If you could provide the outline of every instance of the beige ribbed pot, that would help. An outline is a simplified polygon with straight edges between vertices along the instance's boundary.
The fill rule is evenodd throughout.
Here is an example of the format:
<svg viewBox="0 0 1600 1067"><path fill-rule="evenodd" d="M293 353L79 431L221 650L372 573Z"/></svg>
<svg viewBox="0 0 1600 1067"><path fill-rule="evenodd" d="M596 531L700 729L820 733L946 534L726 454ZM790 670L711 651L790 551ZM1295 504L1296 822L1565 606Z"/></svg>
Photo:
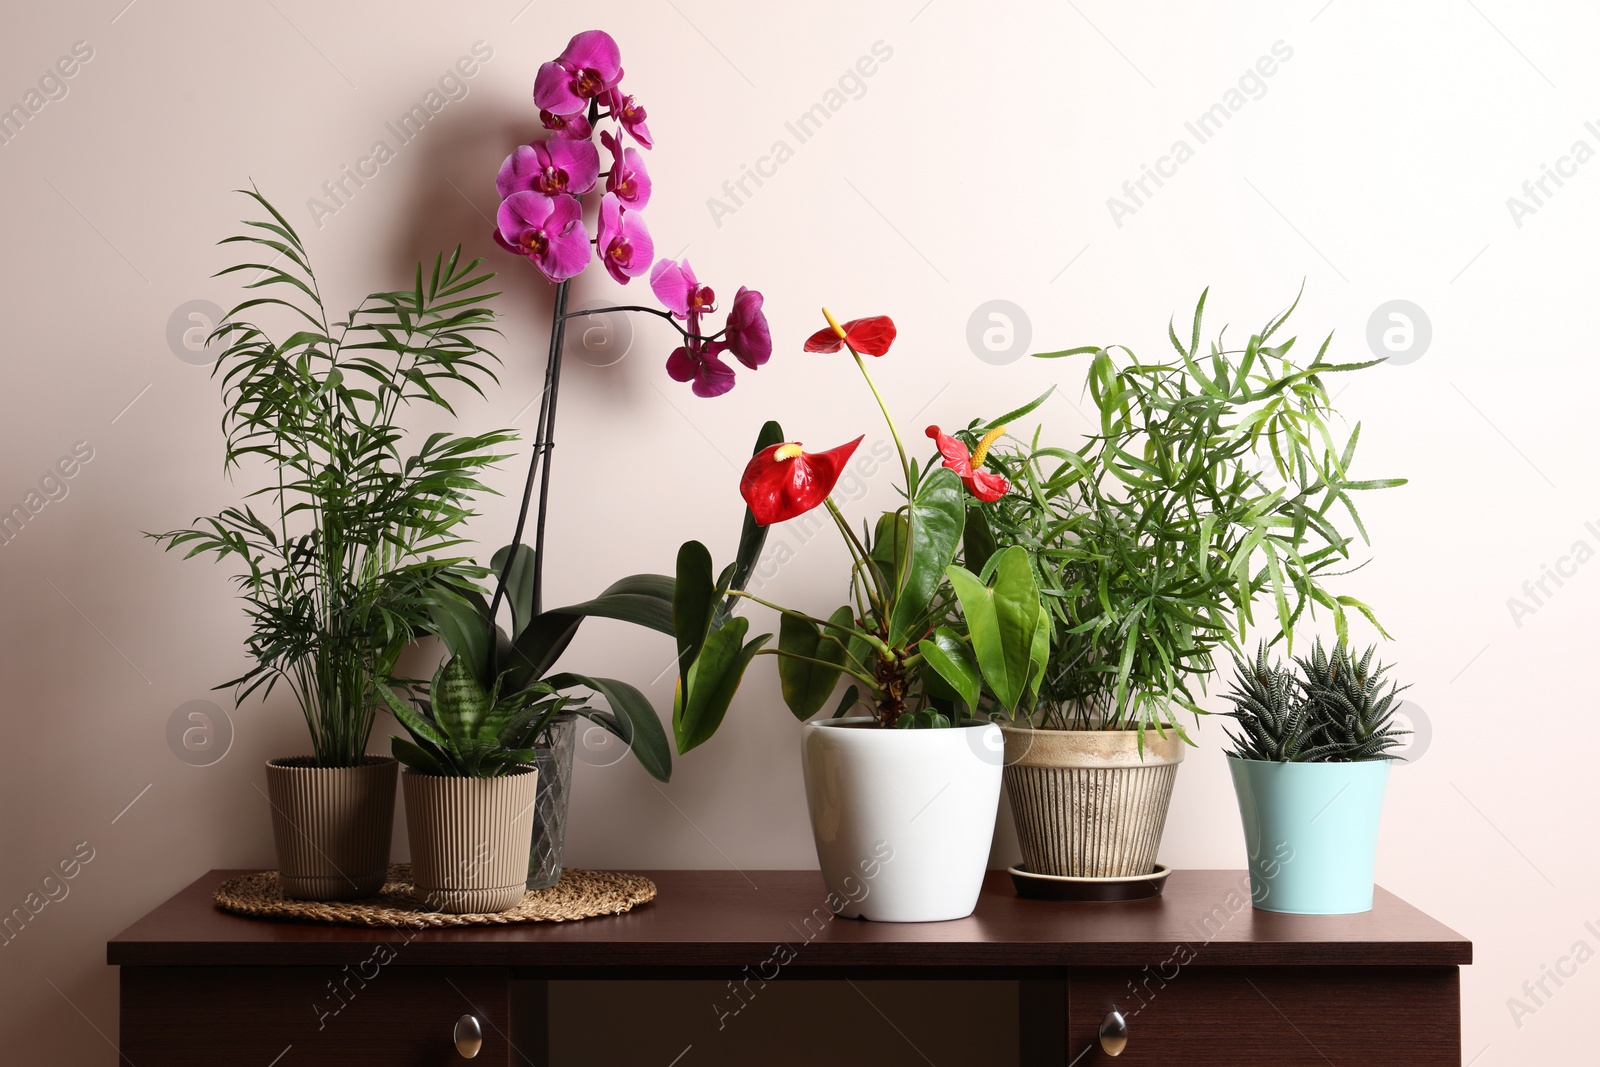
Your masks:
<svg viewBox="0 0 1600 1067"><path fill-rule="evenodd" d="M1074 877L1125 877L1147 874L1154 870L1177 770L1187 747L1172 730L1165 739L1148 729L1141 758L1137 731L1066 731L1002 726L1005 742L1005 781L1026 869L1032 873Z"/></svg>
<svg viewBox="0 0 1600 1067"><path fill-rule="evenodd" d="M525 893L535 812L537 770L528 766L496 778L438 777L407 769L402 776L415 896L434 910L458 914L491 913L507 910L521 901Z"/></svg>
<svg viewBox="0 0 1600 1067"><path fill-rule="evenodd" d="M361 767L321 768L311 756L269 760L265 768L282 892L287 898L315 900L346 900L377 895L384 883L388 866L395 801L397 761L388 757L368 757Z"/></svg>

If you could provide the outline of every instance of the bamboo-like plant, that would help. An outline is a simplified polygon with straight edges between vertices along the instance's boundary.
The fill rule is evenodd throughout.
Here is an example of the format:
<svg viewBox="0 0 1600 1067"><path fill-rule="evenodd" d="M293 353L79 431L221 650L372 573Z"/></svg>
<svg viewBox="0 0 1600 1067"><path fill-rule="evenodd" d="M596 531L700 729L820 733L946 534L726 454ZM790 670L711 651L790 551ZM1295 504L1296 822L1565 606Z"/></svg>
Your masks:
<svg viewBox="0 0 1600 1067"><path fill-rule="evenodd" d="M1308 362L1290 356L1296 339L1273 341L1299 300L1237 348L1219 339L1203 350L1201 336L1206 294L1201 294L1186 341L1168 326L1176 359L1145 361L1124 346L1092 346L1041 354L1041 358L1087 357L1087 388L1099 423L1087 444L1077 450L1016 441L991 448L987 464L1019 488L997 500L969 505L968 539L989 546L1020 545L1031 553L1056 626L1036 713L1045 726L1067 729L1179 729L1179 712L1201 713L1197 700L1221 653L1235 653L1256 621L1258 601L1272 604L1279 635L1292 644L1293 627L1308 610L1329 609L1342 641L1351 609L1378 625L1368 604L1328 588L1327 580L1351 568L1354 537L1367 538L1352 494L1404 484L1404 479L1357 480L1350 475L1360 424L1340 444L1326 378L1381 362L1337 363L1328 360L1331 335Z"/></svg>
<svg viewBox="0 0 1600 1067"><path fill-rule="evenodd" d="M361 764L380 698L375 684L389 677L404 645L428 630L436 580L452 571L468 577L485 573L451 551L463 543L457 529L471 515L470 494L488 489L477 478L515 435L503 430L465 437L436 431L420 441L399 422L401 411L414 405L455 413L442 391L456 385L480 394L497 360L480 342L494 331L482 259L463 263L460 250L437 257L429 274L418 264L412 289L373 293L341 321L330 318L306 249L292 226L257 190L242 190L269 217L243 220L249 229L221 243L246 245L250 259L218 274L255 273L244 288L261 292L233 308L211 336L228 343L213 369L223 391L224 470L261 480L241 504L197 520L191 527L152 536L168 548L238 562L237 583L252 625L246 643L253 666L220 688L235 687L237 700L285 681L304 714L319 767ZM287 317L291 325L275 334L255 320L263 312Z"/></svg>

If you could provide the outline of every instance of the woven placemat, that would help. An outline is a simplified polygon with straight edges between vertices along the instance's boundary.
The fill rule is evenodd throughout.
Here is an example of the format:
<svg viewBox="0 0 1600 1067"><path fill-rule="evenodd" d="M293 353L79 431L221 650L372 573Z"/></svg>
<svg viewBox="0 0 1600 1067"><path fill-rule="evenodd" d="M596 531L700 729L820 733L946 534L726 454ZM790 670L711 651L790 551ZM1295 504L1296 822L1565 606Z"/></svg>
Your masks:
<svg viewBox="0 0 1600 1067"><path fill-rule="evenodd" d="M213 897L219 909L252 918L392 928L422 928L571 921L600 916L619 914L654 899L657 889L649 878L623 873L565 868L554 888L528 891L520 904L504 912L483 914L448 914L429 910L412 895L409 864L391 865L380 895L362 900L319 902L283 898L276 870L230 878L217 888Z"/></svg>

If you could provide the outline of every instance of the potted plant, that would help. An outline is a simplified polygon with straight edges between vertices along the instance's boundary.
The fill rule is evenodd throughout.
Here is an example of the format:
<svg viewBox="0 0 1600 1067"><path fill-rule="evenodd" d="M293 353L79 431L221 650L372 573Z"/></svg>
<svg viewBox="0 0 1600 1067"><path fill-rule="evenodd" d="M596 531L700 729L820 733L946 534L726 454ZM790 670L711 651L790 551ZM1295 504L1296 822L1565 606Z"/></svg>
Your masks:
<svg viewBox="0 0 1600 1067"><path fill-rule="evenodd" d="M412 738L392 737L393 755L407 767L402 777L414 893L428 907L451 913L493 913L511 908L524 897L537 782L534 752L518 739L534 735L558 713L567 699L546 686L531 686L502 697L497 688L486 692L478 683L465 657L452 657L439 665L431 684L413 709L385 685L380 690L388 707Z"/></svg>
<svg viewBox="0 0 1600 1067"><path fill-rule="evenodd" d="M659 720L639 690L615 680L568 674L546 677L587 614L623 619L671 632L671 579L646 575L625 579L583 606L544 611L546 530L561 374L569 322L615 344L614 327L626 314L649 314L669 324L682 342L666 359L667 374L702 398L721 396L733 387L735 375L724 355L755 371L770 359L771 339L760 292L740 286L719 329L713 327L716 293L700 283L687 260L654 259L654 241L643 217L654 188L642 155L655 145L642 104L624 88L620 47L601 29L578 32L557 57L539 66L532 96L544 134L507 156L494 179L499 205L492 237L501 248L523 259L554 287L545 373L529 464L511 543L492 558L496 582L488 597L454 575L442 576L436 624L452 656L465 656L479 685L509 694L547 682L560 688L585 687L605 698L609 712L579 701L548 720L531 744L541 771L528 888L553 886L560 876L577 718L585 716L630 746L646 771L664 782L670 775L670 754ZM572 288L591 263L601 264L612 281L623 286L647 274L662 308L634 305L572 306ZM536 485L538 489L532 547L522 544ZM509 633L501 627L503 605L510 608ZM593 236L586 227L585 215L596 221Z"/></svg>
<svg viewBox="0 0 1600 1067"><path fill-rule="evenodd" d="M1401 686L1385 683L1386 666L1374 663L1375 646L1356 659L1341 639L1329 655L1318 640L1310 656L1295 660L1300 673L1268 660L1266 645L1260 646L1253 666L1237 659L1235 684L1228 696L1241 731L1227 757L1244 827L1255 907L1268 911L1319 915L1363 912L1371 910L1377 838L1383 800L1394 748L1407 733L1392 723Z"/></svg>
<svg viewBox="0 0 1600 1067"><path fill-rule="evenodd" d="M309 899L355 898L377 893L386 876L395 798L396 762L365 754L377 703L376 682L389 676L403 647L428 629L434 580L467 562L451 554L480 470L495 462L510 435L501 431L465 437L440 432L416 442L398 421L401 410L415 405L453 411L440 391L453 384L480 392L494 358L478 341L491 327L482 261L440 256L426 274L419 263L412 289L374 293L339 322L329 316L303 243L287 220L255 190L245 192L269 217L245 221L250 230L222 242L246 244L251 258L220 273L254 272L245 288L261 292L233 308L213 334L228 344L212 369L224 392L225 471L259 479L244 502L182 529L154 536L169 549L234 561L251 626L246 646L253 665L231 683L240 698L286 684L310 729L312 754L267 762L267 784L283 893ZM262 313L283 315L289 324L273 334L255 318Z"/></svg>
<svg viewBox="0 0 1600 1067"><path fill-rule="evenodd" d="M986 457L995 473L1030 488L969 507L969 536L987 545L1025 547L1033 560L1054 625L1038 701L1005 727L1006 781L1027 873L1057 877L1124 878L1153 872L1177 770L1189 740L1179 718L1202 711L1197 700L1221 650L1233 650L1254 622L1257 598L1269 601L1286 638L1304 611L1328 608L1342 638L1348 609L1372 616L1365 603L1327 589L1323 580L1348 567L1353 536L1343 531L1344 519L1365 539L1352 494L1402 483L1400 479L1356 481L1349 474L1360 426L1335 448L1326 377L1373 365L1329 363L1326 343L1303 365L1290 358L1294 339L1274 342L1293 305L1237 349L1217 342L1201 350L1203 293L1186 343L1169 327L1176 359L1147 362L1121 346L1079 348L1042 357L1085 356L1098 426L1079 450L1000 442Z"/></svg>
<svg viewBox="0 0 1600 1067"><path fill-rule="evenodd" d="M899 455L907 502L857 533L829 496L861 438L823 452L807 452L768 422L739 484L748 510L736 561L718 573L705 546L691 540L679 551L673 605L680 673L672 723L680 752L704 743L719 726L747 667L758 655L776 655L782 700L802 723L801 759L815 843L831 906L838 915L892 921L947 920L970 914L977 900L991 842L1001 782L999 728L976 715L981 687L1007 708L1031 702L1042 677L1050 624L1025 550L1001 551L976 574L957 564L973 470L953 458L925 469L912 461L862 356L884 356L896 335L893 322L883 316L839 324L824 310L829 325L805 343L809 352L849 351L878 401ZM825 506L851 556L846 603L824 617L773 603L744 589L769 526L801 515ZM744 600L779 612L778 643L769 649L770 633L748 638L749 620L734 610ZM851 683L840 701L830 699L841 675ZM832 706L831 718L807 721ZM870 714L850 716L859 705Z"/></svg>

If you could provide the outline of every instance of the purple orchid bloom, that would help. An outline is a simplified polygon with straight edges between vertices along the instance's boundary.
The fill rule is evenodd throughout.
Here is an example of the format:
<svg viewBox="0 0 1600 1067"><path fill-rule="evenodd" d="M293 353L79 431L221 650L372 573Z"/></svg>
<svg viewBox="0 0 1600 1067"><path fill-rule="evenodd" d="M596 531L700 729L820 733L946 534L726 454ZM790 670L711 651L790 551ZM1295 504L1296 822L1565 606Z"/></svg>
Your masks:
<svg viewBox="0 0 1600 1067"><path fill-rule="evenodd" d="M769 324L762 310L763 298L762 293L740 286L727 318L723 346L747 367L753 370L767 362L772 352L772 342Z"/></svg>
<svg viewBox="0 0 1600 1067"><path fill-rule="evenodd" d="M573 114L559 115L543 108L540 112L540 119L544 128L560 138L578 140L586 140L591 136L592 128L587 118L582 111Z"/></svg>
<svg viewBox="0 0 1600 1067"><path fill-rule="evenodd" d="M646 149L654 147L646 121L646 110L635 102L633 95L625 95L618 89L612 88L607 95L607 103L610 113L635 140Z"/></svg>
<svg viewBox="0 0 1600 1067"><path fill-rule="evenodd" d="M734 371L717 357L716 345L697 340L676 349L667 360L666 369L671 379L681 382L692 382L692 392L703 399L722 395L732 389L735 383Z"/></svg>
<svg viewBox="0 0 1600 1067"><path fill-rule="evenodd" d="M636 213L628 212L614 193L603 196L599 218L597 251L607 270L616 281L624 285L632 278L645 273L653 259L653 241L641 218Z"/></svg>
<svg viewBox="0 0 1600 1067"><path fill-rule="evenodd" d="M502 199L520 191L535 191L550 197L566 194L580 195L591 190L599 177L599 153L591 142L560 139L554 139L518 147L504 162L495 182Z"/></svg>
<svg viewBox="0 0 1600 1067"><path fill-rule="evenodd" d="M503 201L498 211L495 238L502 247L528 258L552 281L559 282L579 274L589 262L589 239L582 221L581 204L571 196L547 197L531 191L515 191Z"/></svg>
<svg viewBox="0 0 1600 1067"><path fill-rule="evenodd" d="M536 77L534 95L537 106L558 115L571 115L584 110L590 100L601 96L613 88L621 78L620 50L614 39L603 30L582 31L574 36L558 58L541 66Z"/></svg>
<svg viewBox="0 0 1600 1067"><path fill-rule="evenodd" d="M700 285L688 261L663 260L655 265L651 275L651 287L660 302L676 317L691 322L691 332L697 332L699 316L715 310L715 293L708 287Z"/></svg>
<svg viewBox="0 0 1600 1067"><path fill-rule="evenodd" d="M644 167L640 153L632 147L623 148L620 140L608 131L601 131L600 141L612 156L612 164L606 180L606 189L617 196L628 209L639 210L647 205L651 189L651 181Z"/></svg>

